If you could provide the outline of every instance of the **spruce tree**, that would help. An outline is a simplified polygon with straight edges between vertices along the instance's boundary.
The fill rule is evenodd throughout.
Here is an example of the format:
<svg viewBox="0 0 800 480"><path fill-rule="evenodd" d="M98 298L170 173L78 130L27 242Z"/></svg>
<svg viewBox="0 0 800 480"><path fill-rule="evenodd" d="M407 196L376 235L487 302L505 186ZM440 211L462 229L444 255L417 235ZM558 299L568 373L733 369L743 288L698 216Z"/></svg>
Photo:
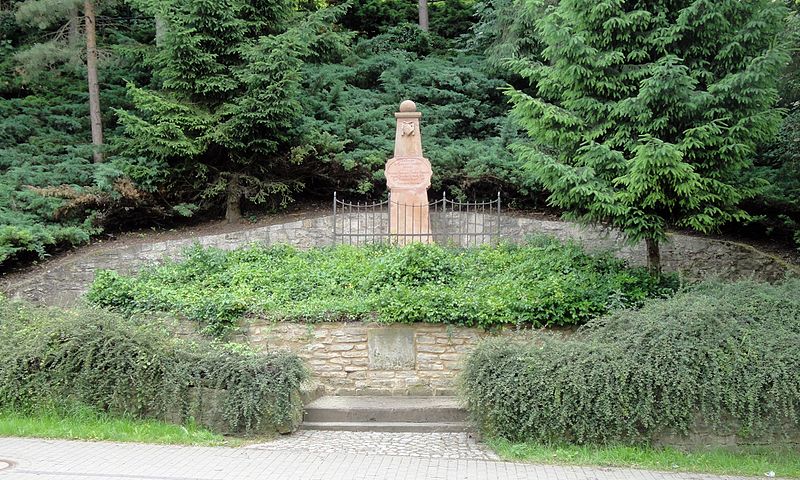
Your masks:
<svg viewBox="0 0 800 480"><path fill-rule="evenodd" d="M780 122L780 112L772 108L777 100L776 80L788 59L786 47L780 40L788 12L781 2L770 0L597 0L562 0L536 22L536 33L544 44L543 63L515 61L512 68L531 82L531 92L509 89L513 115L530 139L513 147L550 193L550 203L565 210L568 218L616 227L632 242L646 241L650 270L660 272L659 246L671 226L711 232L722 224L746 216L737 205L753 191L741 181L741 171L750 163L756 144L771 138Z"/></svg>
<svg viewBox="0 0 800 480"><path fill-rule="evenodd" d="M145 86L130 85L130 92L136 109L116 111L126 133L124 153L130 157L151 159L180 181L190 183L182 189L198 192L195 203L218 204L217 200L224 198L227 220L232 223L240 218L240 203L243 198L258 204L277 197L285 201L292 191L302 188L302 181L293 171L294 164L303 159L298 152L300 122L302 118L300 70L321 35L330 34L332 21L344 11L342 6L307 14L297 13L289 0L171 0L157 3L158 10L148 12L164 21L163 36L154 56L154 84ZM145 10L149 2L141 2Z"/></svg>

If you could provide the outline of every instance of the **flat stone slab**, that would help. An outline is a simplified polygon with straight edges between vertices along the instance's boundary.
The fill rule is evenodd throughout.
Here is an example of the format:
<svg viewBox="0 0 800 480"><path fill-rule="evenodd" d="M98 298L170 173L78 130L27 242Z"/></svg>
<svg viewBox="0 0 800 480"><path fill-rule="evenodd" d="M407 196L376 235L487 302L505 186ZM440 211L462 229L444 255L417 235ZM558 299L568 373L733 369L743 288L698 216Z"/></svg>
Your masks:
<svg viewBox="0 0 800 480"><path fill-rule="evenodd" d="M389 432L465 432L471 429L466 412L455 397L446 397L364 396L328 396L319 398L305 406L304 424L301 428L320 430L382 431Z"/></svg>
<svg viewBox="0 0 800 480"><path fill-rule="evenodd" d="M337 396L323 396L307 404L305 408L340 409L367 409L384 408L416 410L422 408L462 408L457 397L451 396Z"/></svg>
<svg viewBox="0 0 800 480"><path fill-rule="evenodd" d="M474 430L470 424L465 422L399 422L395 421L387 422L379 422L375 421L369 422L310 422L306 421L300 426L300 430L313 431L360 432L379 433L443 433L470 432Z"/></svg>
<svg viewBox="0 0 800 480"><path fill-rule="evenodd" d="M375 370L392 370L414 368L416 363L416 355L414 337L414 329L409 327L385 327L387 328L372 329L368 330L368 348L369 368Z"/></svg>

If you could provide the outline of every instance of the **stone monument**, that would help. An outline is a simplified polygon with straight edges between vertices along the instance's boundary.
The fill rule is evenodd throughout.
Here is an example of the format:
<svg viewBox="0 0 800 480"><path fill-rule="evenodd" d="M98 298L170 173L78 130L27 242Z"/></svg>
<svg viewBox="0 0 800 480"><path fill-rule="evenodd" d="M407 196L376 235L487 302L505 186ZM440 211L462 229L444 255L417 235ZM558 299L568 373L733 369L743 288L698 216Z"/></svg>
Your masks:
<svg viewBox="0 0 800 480"><path fill-rule="evenodd" d="M416 241L427 243L432 242L427 191L431 183L432 170L430 162L422 155L420 124L421 113L416 111L416 104L409 99L400 103L399 112L394 114L397 119L394 156L386 163L385 174L390 192L389 210L390 220L390 236L402 245Z"/></svg>

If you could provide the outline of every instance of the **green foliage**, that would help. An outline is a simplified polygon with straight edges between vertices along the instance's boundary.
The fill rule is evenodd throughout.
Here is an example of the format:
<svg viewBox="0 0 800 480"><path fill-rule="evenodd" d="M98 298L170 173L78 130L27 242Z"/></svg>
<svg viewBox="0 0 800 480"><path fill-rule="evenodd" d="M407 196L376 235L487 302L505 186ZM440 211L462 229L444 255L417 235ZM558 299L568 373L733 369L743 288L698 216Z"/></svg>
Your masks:
<svg viewBox="0 0 800 480"><path fill-rule="evenodd" d="M537 19L544 15L546 6L557 3L555 0L484 0L477 3L475 8L477 20L473 26L468 45L472 48L482 52L486 55L487 63L498 75L508 76L512 73L508 66L509 61L524 59L531 61L541 61L542 43L539 35L530 33L535 31Z"/></svg>
<svg viewBox="0 0 800 480"><path fill-rule="evenodd" d="M126 166L113 161L100 165L92 164L85 67L81 61L79 45L64 33L65 19L60 7L69 6L71 2L53 2L46 0L29 0L20 4L16 15L21 23L15 21L14 10L0 9L0 265L14 259L44 257L51 249L82 244L108 224L115 223L114 213L126 208L125 220L131 221L131 209L147 202L128 182L118 182ZM126 26L114 25L99 32L104 55L100 64L100 74L103 81L103 107L110 108L125 104L123 78L137 78L142 67L133 64L121 46L136 36L141 26L133 20ZM115 123L106 120L107 136L113 143ZM123 5L107 13L124 16L130 14ZM57 22L38 17L36 12L54 14ZM42 31L26 27L31 23L46 30ZM41 43L43 37L54 39Z"/></svg>
<svg viewBox="0 0 800 480"><path fill-rule="evenodd" d="M532 343L497 340L484 343L469 357L463 378L469 408L486 432L513 440L584 443L589 442L647 442L663 432L688 433L697 417L713 428L726 428L744 436L800 428L800 378L797 374L800 368L800 279L774 285L747 282L725 285L704 285L668 299L649 302L640 310L620 311L590 322L574 336L541 335Z"/></svg>
<svg viewBox="0 0 800 480"><path fill-rule="evenodd" d="M789 58L782 36L787 11L782 2L725 0L639 1L604 0L599 2L562 0L536 22L536 31L544 46L542 64L522 59L513 63L515 71L530 81L532 92L510 89L513 116L531 139L514 149L551 193L550 204L564 209L570 217L590 222L608 222L623 231L631 241L664 239L668 227L688 227L704 233L746 215L737 205L753 193L754 186L743 183L741 171L749 165L757 144L769 140L780 123L780 112L772 108L777 100L777 78Z"/></svg>
<svg viewBox="0 0 800 480"><path fill-rule="evenodd" d="M747 173L756 181L768 181L759 191L757 196L747 202L746 209L754 216L749 227L758 229L756 234L774 237L786 237L800 248L800 143L797 135L800 130L800 112L795 108L786 117L777 136L761 151L755 162L754 168Z"/></svg>
<svg viewBox="0 0 800 480"><path fill-rule="evenodd" d="M166 330L162 322L146 322L92 309L64 310L36 308L3 300L0 304L0 361L5 366L0 372L0 406L30 412L44 405L80 404L119 415L162 418L170 414L186 415L192 389L212 388L222 392L223 417L233 431L241 431L291 425L300 406L295 394L307 374L299 358L287 353L256 354L242 347L177 340Z"/></svg>
<svg viewBox="0 0 800 480"><path fill-rule="evenodd" d="M33 72L26 68L21 76L10 73L21 67L14 54L18 52L18 46L11 40L24 38L24 29L14 21L13 11L0 11L3 28L0 32L0 128L0 264L20 253L31 252L40 257L44 256L47 247L62 244L79 244L87 240L92 228L79 221L61 223L53 219L54 212L62 203L61 199L40 194L30 187L45 187L64 184L78 186L92 185L92 170L87 166L92 153L78 140L85 127L79 119L85 109L84 100L69 81L77 76L75 65L59 61L47 66L55 72L42 72L40 80L49 80L50 91L36 89L32 92L24 92L26 80Z"/></svg>
<svg viewBox="0 0 800 480"><path fill-rule="evenodd" d="M381 245L363 247L341 246L303 251L287 246L254 247L228 252L196 246L186 251L183 260L144 270L136 277L126 277L110 271L100 272L87 295L91 303L127 312L172 311L201 322L209 333L220 334L234 326L237 319L249 313L277 320L312 321L353 320L391 322L425 322L490 327L503 324L556 325L580 324L615 307L641 304L647 297L669 293L673 289L672 280L658 281L640 269L627 269L622 262L605 255L590 256L574 245L545 240L523 246L508 245L462 249L416 244L401 248Z"/></svg>
<svg viewBox="0 0 800 480"><path fill-rule="evenodd" d="M332 8L302 15L292 10L291 1L228 0L222 4L201 0L159 2L157 12L169 26L161 46L149 56L153 66L153 79L147 86L128 85L134 108L116 110L126 138L117 146L123 158L138 159L164 176L158 188L174 203L200 204L206 208L216 207L223 196L236 206L242 198L256 204L271 202L285 204L302 185L302 171L295 170L304 159L299 149L303 140L299 123L302 115L300 72L306 58L314 56L314 47L335 45L348 35L334 35L331 23L344 9Z"/></svg>
<svg viewBox="0 0 800 480"><path fill-rule="evenodd" d="M136 0L98 3L98 46L106 164L93 165L81 36L80 0L13 0L0 7L0 265L43 257L57 249L82 244L105 228L126 229L219 214L223 205L275 209L301 196L326 199L333 189L372 198L385 192L383 167L393 148L394 113L401 99L414 99L423 115L423 144L434 169L433 191L462 199L492 197L501 189L506 202L525 207L540 206L544 184L552 193L551 202L581 220L611 222L633 238L661 237L667 227L690 227L706 232L729 220L746 220L739 203L759 222L759 232L798 235L796 163L792 161L794 122L790 116L778 138L771 138L781 112L771 108L780 77L781 107L795 108L797 57L787 65L784 44L796 42L799 21L791 17L784 32L782 2L636 1L475 0L429 1L431 31L417 28L417 3L403 0L312 1L266 0ZM509 119L504 82L511 82L516 123ZM754 169L748 169L756 143L763 144ZM511 152L508 146L519 143L524 131L533 140Z"/></svg>
<svg viewBox="0 0 800 480"><path fill-rule="evenodd" d="M430 37L411 24L390 29L387 33L360 41L341 63L308 65L304 72L306 127L315 133L317 162L322 165L316 177L326 177L335 189L352 191L363 194L385 191L384 166L394 147L394 113L402 99L413 99L422 113L423 150L433 165L433 190L449 190L452 197L492 197L501 189L510 197L531 198L540 192L522 166L510 153L507 146L519 137L505 117L506 110L500 89L505 84L481 70L484 57L451 53L447 55L433 54Z"/></svg>
<svg viewBox="0 0 800 480"><path fill-rule="evenodd" d="M42 190L53 185L63 185L62 192L79 196L85 188L95 185L94 173L98 170L91 165L91 149L84 145L69 145L81 131L80 122L75 122L76 108L83 108L69 102L53 107L42 105L46 100L40 97L30 96L0 103L0 264L21 252L35 252L40 258L45 255L46 248L58 245L77 245L85 242L96 230L92 224L80 218L54 218L65 202L65 198L49 194L59 192Z"/></svg>
<svg viewBox="0 0 800 480"><path fill-rule="evenodd" d="M371 37L385 32L404 23L413 24L419 31L418 22L418 3L404 0L357 0L350 2L350 7L341 20L342 25L349 29ZM430 30L434 35L453 40L468 32L473 22L472 18L474 0L430 0L428 4L430 25Z"/></svg>
<svg viewBox="0 0 800 480"><path fill-rule="evenodd" d="M73 14L77 14L82 1L79 0L24 0L17 2L15 15L18 21L36 26L42 30L52 26L62 24L66 18Z"/></svg>
<svg viewBox="0 0 800 480"><path fill-rule="evenodd" d="M99 64L107 162L93 165L80 30L76 30L81 1L24 0L0 12L0 263L42 257L56 249L80 244L107 227L126 229L189 217L219 214L223 198L244 200L243 206L275 208L290 202L297 195L319 196L335 188L371 196L384 191L383 165L392 152L394 111L402 98L415 98L424 114L425 148L435 167L434 187L459 197L493 196L502 188L507 197L535 198L540 191L506 148L518 135L506 118L501 81L482 72L483 57L448 50L471 25L472 1L430 2L432 32L424 33L416 25L415 3L356 1L345 14L343 6L319 10L319 3L265 2L258 0L227 0L213 5L204 0L101 2L98 26ZM354 34L334 25L334 20L368 35L351 49L347 46ZM157 43L155 17L163 27Z"/></svg>

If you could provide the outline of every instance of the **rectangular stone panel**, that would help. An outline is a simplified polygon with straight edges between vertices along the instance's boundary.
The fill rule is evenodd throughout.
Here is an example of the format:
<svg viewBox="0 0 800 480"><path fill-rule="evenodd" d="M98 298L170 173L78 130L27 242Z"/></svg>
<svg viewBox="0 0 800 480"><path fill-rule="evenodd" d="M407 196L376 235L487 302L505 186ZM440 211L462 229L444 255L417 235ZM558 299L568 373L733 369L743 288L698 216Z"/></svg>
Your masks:
<svg viewBox="0 0 800 480"><path fill-rule="evenodd" d="M410 327L385 327L368 329L368 346L369 368L373 370L390 370L411 369L415 368L415 358L414 329Z"/></svg>

